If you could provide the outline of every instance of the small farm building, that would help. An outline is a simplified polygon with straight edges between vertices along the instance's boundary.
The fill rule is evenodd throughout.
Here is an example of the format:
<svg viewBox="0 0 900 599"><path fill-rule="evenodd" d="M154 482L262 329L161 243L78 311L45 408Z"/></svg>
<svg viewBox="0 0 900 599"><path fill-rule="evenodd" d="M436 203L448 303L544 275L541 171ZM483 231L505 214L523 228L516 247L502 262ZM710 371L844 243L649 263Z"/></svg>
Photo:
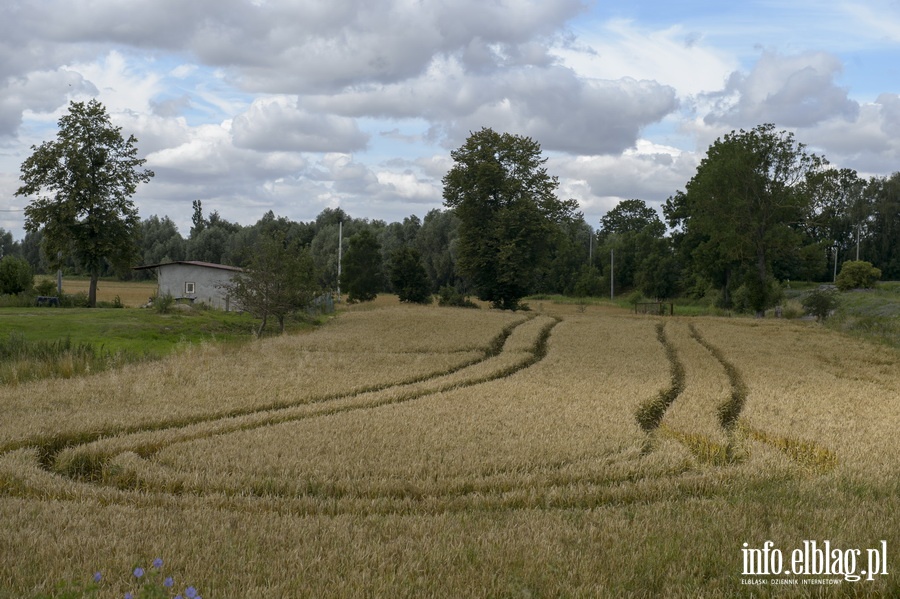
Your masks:
<svg viewBox="0 0 900 599"><path fill-rule="evenodd" d="M223 286L231 282L236 273L242 272L241 268L219 264L195 261L175 261L167 263L135 267L134 270L157 269L158 296L170 295L178 301L202 302L212 307L229 311L233 306Z"/></svg>

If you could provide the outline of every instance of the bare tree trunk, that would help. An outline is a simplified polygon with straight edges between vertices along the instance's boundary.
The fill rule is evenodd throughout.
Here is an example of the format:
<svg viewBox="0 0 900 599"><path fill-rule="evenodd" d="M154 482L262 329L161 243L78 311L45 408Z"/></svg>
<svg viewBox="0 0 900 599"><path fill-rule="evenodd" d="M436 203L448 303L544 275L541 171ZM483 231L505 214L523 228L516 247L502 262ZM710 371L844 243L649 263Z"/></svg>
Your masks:
<svg viewBox="0 0 900 599"><path fill-rule="evenodd" d="M267 318L268 316L267 311L264 311L262 315L262 320L259 328L256 333L257 337L260 337L267 323Z"/></svg>
<svg viewBox="0 0 900 599"><path fill-rule="evenodd" d="M90 275L90 279L88 301L88 307L92 308L96 307L96 299L99 274L97 271L92 271Z"/></svg>

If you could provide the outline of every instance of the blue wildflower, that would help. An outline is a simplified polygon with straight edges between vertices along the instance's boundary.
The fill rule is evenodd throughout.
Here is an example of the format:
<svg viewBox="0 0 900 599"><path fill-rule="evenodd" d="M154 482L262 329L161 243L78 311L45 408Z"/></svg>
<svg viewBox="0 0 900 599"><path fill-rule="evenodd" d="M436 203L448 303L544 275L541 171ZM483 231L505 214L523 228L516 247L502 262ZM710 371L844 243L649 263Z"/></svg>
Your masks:
<svg viewBox="0 0 900 599"><path fill-rule="evenodd" d="M101 573L98 571L97 573L96 571L93 577L93 581L96 583L98 583L101 581L102 577Z"/></svg>
<svg viewBox="0 0 900 599"><path fill-rule="evenodd" d="M153 560L152 564L154 568L159 569L161 568L163 564L163 560L161 558L157 558Z"/></svg>
<svg viewBox="0 0 900 599"><path fill-rule="evenodd" d="M141 578L144 574L144 569L140 567L136 567L133 572L134 576L137 578Z"/></svg>
<svg viewBox="0 0 900 599"><path fill-rule="evenodd" d="M191 586L185 590L185 596L189 599L197 599L197 592L195 588Z"/></svg>
<svg viewBox="0 0 900 599"><path fill-rule="evenodd" d="M133 597L132 593L128 592L124 595L124 599L133 599Z"/></svg>
<svg viewBox="0 0 900 599"><path fill-rule="evenodd" d="M163 585L164 587L169 588L173 586L174 582L172 577L168 577L164 579Z"/></svg>

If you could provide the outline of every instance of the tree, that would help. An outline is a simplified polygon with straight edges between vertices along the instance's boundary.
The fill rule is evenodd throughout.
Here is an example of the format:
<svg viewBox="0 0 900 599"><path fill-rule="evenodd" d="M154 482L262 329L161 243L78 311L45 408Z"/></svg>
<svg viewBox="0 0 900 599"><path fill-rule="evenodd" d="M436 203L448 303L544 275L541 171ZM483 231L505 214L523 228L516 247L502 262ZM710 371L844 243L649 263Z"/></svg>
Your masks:
<svg viewBox="0 0 900 599"><path fill-rule="evenodd" d="M236 303L262 321L256 334L262 334L270 316L276 318L281 332L285 331L285 317L309 305L320 292L317 274L308 249L299 247L296 243L288 245L282 235L262 236L258 239L249 267L234 277L232 283L224 286Z"/></svg>
<svg viewBox="0 0 900 599"><path fill-rule="evenodd" d="M401 302L408 302L426 304L431 302L430 282L426 271L421 262L421 257L418 251L408 246L397 250L393 256L390 272L392 285L397 293Z"/></svg>
<svg viewBox="0 0 900 599"><path fill-rule="evenodd" d="M836 293L832 290L822 289L812 291L804 297L801 303L806 313L815 316L817 321L824 322L827 318L839 305L839 301Z"/></svg>
<svg viewBox="0 0 900 599"><path fill-rule="evenodd" d="M374 300L378 292L383 288L382 263L379 244L375 236L369 229L365 228L350 238L348 249L343 257L341 280L341 286L348 294L348 299L351 303Z"/></svg>
<svg viewBox="0 0 900 599"><path fill-rule="evenodd" d="M139 183L148 182L154 173L149 170L139 170L146 160L137 158L136 137L123 138L121 128L112 126L104 106L95 99L87 103L71 101L68 113L59 120L59 130L56 140L32 147L33 153L21 166L21 180L25 183L16 192L16 196L37 196L25 210L25 227L27 231L43 230L46 253L51 256L71 252L90 277L88 305L95 307L97 282L106 259L124 265L137 254L136 235L140 223L137 210L131 199Z"/></svg>
<svg viewBox="0 0 900 599"><path fill-rule="evenodd" d="M827 163L823 158L807 153L803 144L797 143L791 133L775 131L774 125L765 124L748 131L732 132L713 143L684 191L668 200L665 211L672 227L681 227L683 235L680 240L687 243L692 266L723 286L725 300L735 280L744 286L749 305L760 316L773 300L772 265L775 258L801 245L799 226L809 213L817 177Z"/></svg>
<svg viewBox="0 0 900 599"><path fill-rule="evenodd" d="M529 293L534 281L535 270L547 254L547 249L555 232L554 227L573 216L574 201L560 201L554 196L559 182L547 173L539 144L531 139L485 128L470 135L462 147L450 153L455 164L443 179L445 205L454 210L460 221L458 248L458 269L473 285L480 299L491 302L494 307L504 309L517 309L520 299Z"/></svg>
<svg viewBox="0 0 900 599"><path fill-rule="evenodd" d="M34 283L34 277L31 267L27 261L21 258L12 255L8 255L0 259L0 294L16 294L32 290Z"/></svg>
<svg viewBox="0 0 900 599"><path fill-rule="evenodd" d="M668 284L660 283L660 277L670 279L670 262L663 260L666 256L664 235L666 228L656 211L640 199L631 199L622 201L601 218L599 234L599 254L608 260L611 251L614 251L614 267L615 288L623 290L638 286L652 289L652 293L645 292L651 297L667 297L658 293L657 287L671 293Z"/></svg>
<svg viewBox="0 0 900 599"><path fill-rule="evenodd" d="M161 220L158 216L154 215L141 222L140 235L141 261L144 265L156 264L171 261L185 260L186 243L180 234L174 222L166 215ZM146 278L152 277L154 269L136 271L139 277Z"/></svg>
<svg viewBox="0 0 900 599"><path fill-rule="evenodd" d="M459 220L452 211L444 211L433 209L427 213L416 236L416 247L419 251L431 284L431 291L435 292L441 288L447 286L455 287L459 282L455 266L455 249L457 245Z"/></svg>

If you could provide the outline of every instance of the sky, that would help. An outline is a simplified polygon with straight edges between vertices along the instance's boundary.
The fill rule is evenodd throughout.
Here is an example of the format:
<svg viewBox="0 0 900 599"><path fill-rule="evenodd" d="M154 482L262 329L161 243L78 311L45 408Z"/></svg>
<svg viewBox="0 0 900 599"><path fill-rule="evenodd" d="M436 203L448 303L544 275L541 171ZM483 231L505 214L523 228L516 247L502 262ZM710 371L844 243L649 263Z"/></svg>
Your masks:
<svg viewBox="0 0 900 599"><path fill-rule="evenodd" d="M855 169L863 176L886 176L900 170L900 0L747 0L743 2L634 0L627 2L572 0L4 0L0 8L0 226L21 240L28 197L16 197L21 165L36 144L55 139L58 121L72 101L100 100L124 135L135 135L139 152L156 176L133 196L141 217L169 216L187 237L194 199L231 222L252 225L268 211L295 221L310 221L325 208L341 208L352 217L396 221L442 207L442 178L452 165L451 151L482 127L531 137L541 145L549 174L558 177L560 199L576 198L588 223L597 229L601 216L623 199L638 198L657 208L691 179L710 144L731 131L773 122L837 167Z"/></svg>

